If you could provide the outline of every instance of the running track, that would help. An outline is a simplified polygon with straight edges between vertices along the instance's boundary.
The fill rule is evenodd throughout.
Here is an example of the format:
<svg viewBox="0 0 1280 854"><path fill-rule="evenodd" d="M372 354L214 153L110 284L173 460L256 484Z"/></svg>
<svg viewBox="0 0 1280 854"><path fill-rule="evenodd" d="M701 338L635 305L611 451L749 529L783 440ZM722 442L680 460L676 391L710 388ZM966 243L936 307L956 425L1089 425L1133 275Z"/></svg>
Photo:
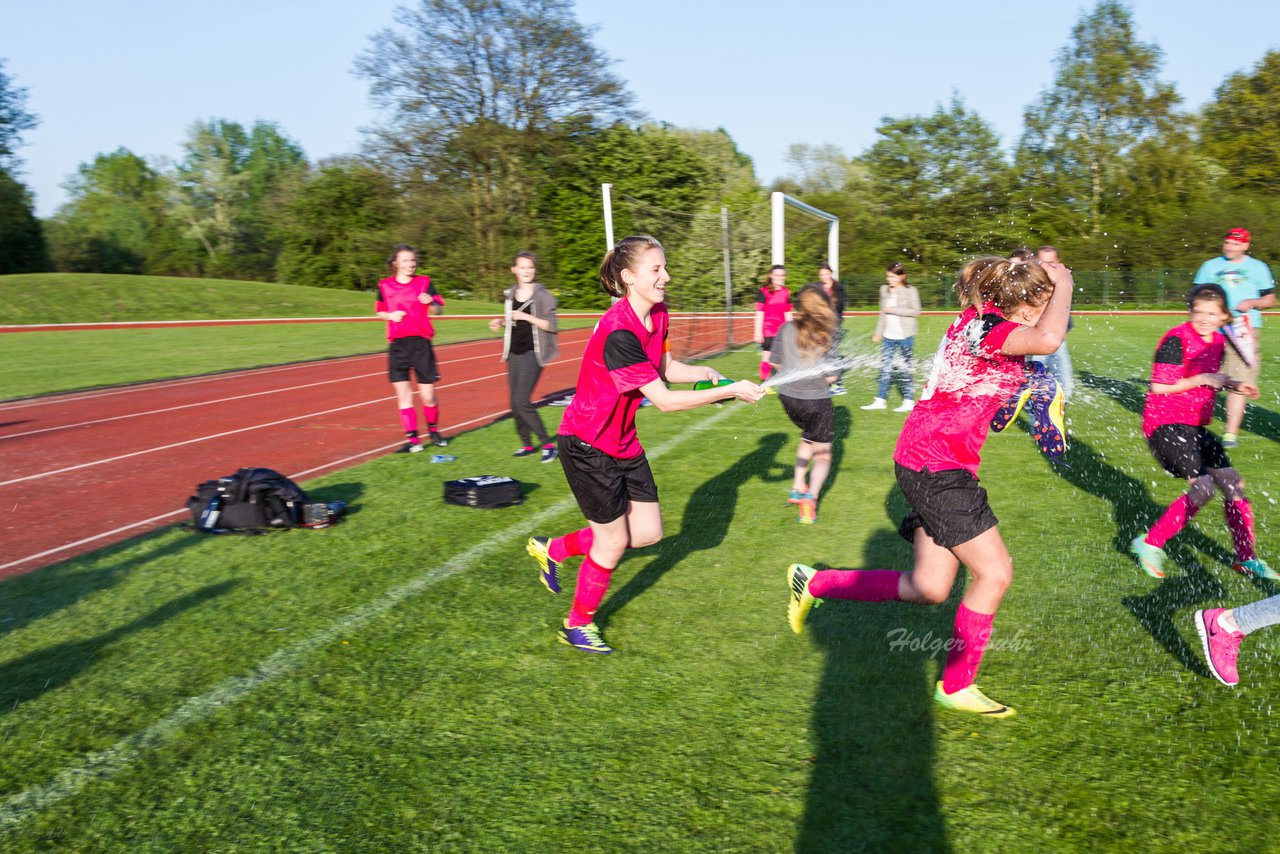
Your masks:
<svg viewBox="0 0 1280 854"><path fill-rule="evenodd" d="M184 519L185 501L196 484L246 466L267 466L297 479L314 477L396 449L403 445L392 394L385 375L385 353L51 396L0 404L0 579L23 573ZM447 437L491 422L508 413L505 363L500 362L501 339L439 346L441 430ZM560 357L545 369L537 388L541 393L572 388L590 328L562 331Z"/></svg>

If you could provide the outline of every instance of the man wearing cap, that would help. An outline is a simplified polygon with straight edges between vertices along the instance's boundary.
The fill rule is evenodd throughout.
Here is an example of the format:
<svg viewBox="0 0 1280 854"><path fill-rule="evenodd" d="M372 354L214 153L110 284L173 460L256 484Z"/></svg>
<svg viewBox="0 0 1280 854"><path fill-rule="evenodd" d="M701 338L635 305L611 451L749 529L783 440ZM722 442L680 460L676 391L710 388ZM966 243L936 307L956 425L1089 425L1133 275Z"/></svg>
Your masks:
<svg viewBox="0 0 1280 854"><path fill-rule="evenodd" d="M1255 332L1255 364L1250 368L1230 346L1226 349L1221 370L1232 378L1257 385L1261 358L1258 331L1262 324L1260 309L1269 308L1276 304L1275 282L1268 264L1248 255L1251 239L1250 232L1244 228L1233 228L1224 235L1222 255L1205 261L1194 278L1193 284L1218 284L1226 292L1233 317L1247 314L1250 325ZM1231 391L1227 394L1225 428L1222 440L1224 447L1236 447L1245 407L1245 395Z"/></svg>

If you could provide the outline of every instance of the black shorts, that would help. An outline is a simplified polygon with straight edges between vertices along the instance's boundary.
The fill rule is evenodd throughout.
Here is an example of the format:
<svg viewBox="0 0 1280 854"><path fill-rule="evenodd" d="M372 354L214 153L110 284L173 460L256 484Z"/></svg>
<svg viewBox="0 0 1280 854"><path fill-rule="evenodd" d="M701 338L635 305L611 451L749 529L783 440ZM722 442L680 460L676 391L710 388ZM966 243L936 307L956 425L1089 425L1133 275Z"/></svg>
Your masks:
<svg viewBox="0 0 1280 854"><path fill-rule="evenodd" d="M566 478L583 514L588 520L601 524L612 522L625 514L631 501L658 502L658 492L648 460L644 453L629 459L615 458L573 436L557 435L557 446L560 459Z"/></svg>
<svg viewBox="0 0 1280 854"><path fill-rule="evenodd" d="M431 341L418 335L391 340L388 355L388 377L390 382L407 382L410 378L410 368L414 371L420 384L433 384L440 379Z"/></svg>
<svg viewBox="0 0 1280 854"><path fill-rule="evenodd" d="M831 398L815 399L801 399L779 394L784 410L793 423L802 430L802 438L810 442L829 443L834 440L834 407Z"/></svg>
<svg viewBox="0 0 1280 854"><path fill-rule="evenodd" d="M1181 424L1166 424L1156 428L1148 439L1148 444L1154 456L1164 469L1174 476L1185 479L1200 477L1208 474L1209 469L1223 469L1231 467L1231 463L1218 437L1203 427Z"/></svg>
<svg viewBox="0 0 1280 854"><path fill-rule="evenodd" d="M998 521L989 505L985 489L980 486L977 478L967 470L959 469L930 472L927 467L922 472L916 472L895 462L895 472L898 484L913 511L900 524L899 533L905 539L913 543L916 529L921 528L939 545L950 549L965 543L997 525Z"/></svg>
<svg viewBox="0 0 1280 854"><path fill-rule="evenodd" d="M762 352L772 352L774 340L776 336L763 337L760 347Z"/></svg>

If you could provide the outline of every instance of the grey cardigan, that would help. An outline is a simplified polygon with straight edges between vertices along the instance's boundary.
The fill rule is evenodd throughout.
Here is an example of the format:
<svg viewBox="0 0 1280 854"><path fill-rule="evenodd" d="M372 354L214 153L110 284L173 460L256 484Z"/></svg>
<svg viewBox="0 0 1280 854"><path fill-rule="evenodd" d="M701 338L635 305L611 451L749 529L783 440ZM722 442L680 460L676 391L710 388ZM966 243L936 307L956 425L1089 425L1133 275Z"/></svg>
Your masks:
<svg viewBox="0 0 1280 854"><path fill-rule="evenodd" d="M905 337L911 338L917 334L918 328L917 318L921 311L921 303L918 289L911 285L902 285L898 290L896 305L888 305L891 287L883 284L880 288L878 321L873 335L882 335L885 327L885 315L890 314L901 317Z"/></svg>
<svg viewBox="0 0 1280 854"><path fill-rule="evenodd" d="M533 332L534 352L539 365L544 366L559 354L556 315L557 300L541 283L535 283L528 312L537 318L549 320L550 326L546 332L534 325ZM507 361L509 354L511 331L511 313L514 307L513 296L517 286L513 286L504 293L504 335L502 360Z"/></svg>

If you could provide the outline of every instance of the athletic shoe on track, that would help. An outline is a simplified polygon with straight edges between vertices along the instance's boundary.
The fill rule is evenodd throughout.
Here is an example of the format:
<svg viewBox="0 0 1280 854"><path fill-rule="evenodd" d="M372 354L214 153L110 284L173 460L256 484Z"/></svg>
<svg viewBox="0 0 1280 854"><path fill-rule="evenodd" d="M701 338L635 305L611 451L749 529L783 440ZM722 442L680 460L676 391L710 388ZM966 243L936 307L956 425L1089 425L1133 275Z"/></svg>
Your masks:
<svg viewBox="0 0 1280 854"><path fill-rule="evenodd" d="M408 453L413 454L422 452L424 449L420 443L413 442L407 444L395 453Z"/></svg>
<svg viewBox="0 0 1280 854"><path fill-rule="evenodd" d="M1266 561L1256 558L1237 562L1232 566L1235 571L1251 577L1272 580L1280 580L1280 575L1273 570Z"/></svg>
<svg viewBox="0 0 1280 854"><path fill-rule="evenodd" d="M810 500L814 497L809 493L808 487L806 485L803 490L791 489L787 501L791 504L799 504L805 500Z"/></svg>
<svg viewBox="0 0 1280 854"><path fill-rule="evenodd" d="M821 604L821 600L814 597L809 590L809 582L816 572L814 568L797 563L791 565L787 571L787 581L789 592L788 621L792 631L798 634L802 632L811 610Z"/></svg>
<svg viewBox="0 0 1280 854"><path fill-rule="evenodd" d="M558 563L550 558L548 550L549 537L533 536L527 542L526 550L529 555L535 558L539 565L539 575L541 583L552 593L560 593L560 588L558 577Z"/></svg>
<svg viewBox="0 0 1280 854"><path fill-rule="evenodd" d="M540 463L547 463L555 461L558 457L558 451L555 445L547 445L542 447Z"/></svg>
<svg viewBox="0 0 1280 854"><path fill-rule="evenodd" d="M1137 559L1142 569L1149 575L1158 579L1163 579L1165 575L1162 568L1166 557L1164 549L1145 543L1145 533L1137 537L1131 542L1130 551Z"/></svg>
<svg viewBox="0 0 1280 854"><path fill-rule="evenodd" d="M808 498L799 502L799 523L809 525L816 524L817 520L816 502L812 498Z"/></svg>
<svg viewBox="0 0 1280 854"><path fill-rule="evenodd" d="M1016 715L1016 711L1012 708L990 699L974 683L951 694L946 694L943 689L943 682L937 681L935 688L934 701L947 709L975 714L985 717L1000 718L1008 718Z"/></svg>
<svg viewBox="0 0 1280 854"><path fill-rule="evenodd" d="M1196 611L1194 616L1195 626L1202 643L1202 648L1210 670L1219 681L1228 686L1239 684L1237 665L1238 648L1245 635L1241 632L1230 632L1218 625L1218 617L1226 609L1207 609Z"/></svg>
<svg viewBox="0 0 1280 854"><path fill-rule="evenodd" d="M428 433L428 441L439 447L444 447L448 445L448 441L437 431L433 430Z"/></svg>
<svg viewBox="0 0 1280 854"><path fill-rule="evenodd" d="M511 455L518 458L533 455L537 450L532 446L523 446Z"/></svg>
<svg viewBox="0 0 1280 854"><path fill-rule="evenodd" d="M561 642L587 652L602 654L609 654L615 651L607 645L602 637L599 629L593 621L583 626L571 627L564 625L558 630L558 637Z"/></svg>

